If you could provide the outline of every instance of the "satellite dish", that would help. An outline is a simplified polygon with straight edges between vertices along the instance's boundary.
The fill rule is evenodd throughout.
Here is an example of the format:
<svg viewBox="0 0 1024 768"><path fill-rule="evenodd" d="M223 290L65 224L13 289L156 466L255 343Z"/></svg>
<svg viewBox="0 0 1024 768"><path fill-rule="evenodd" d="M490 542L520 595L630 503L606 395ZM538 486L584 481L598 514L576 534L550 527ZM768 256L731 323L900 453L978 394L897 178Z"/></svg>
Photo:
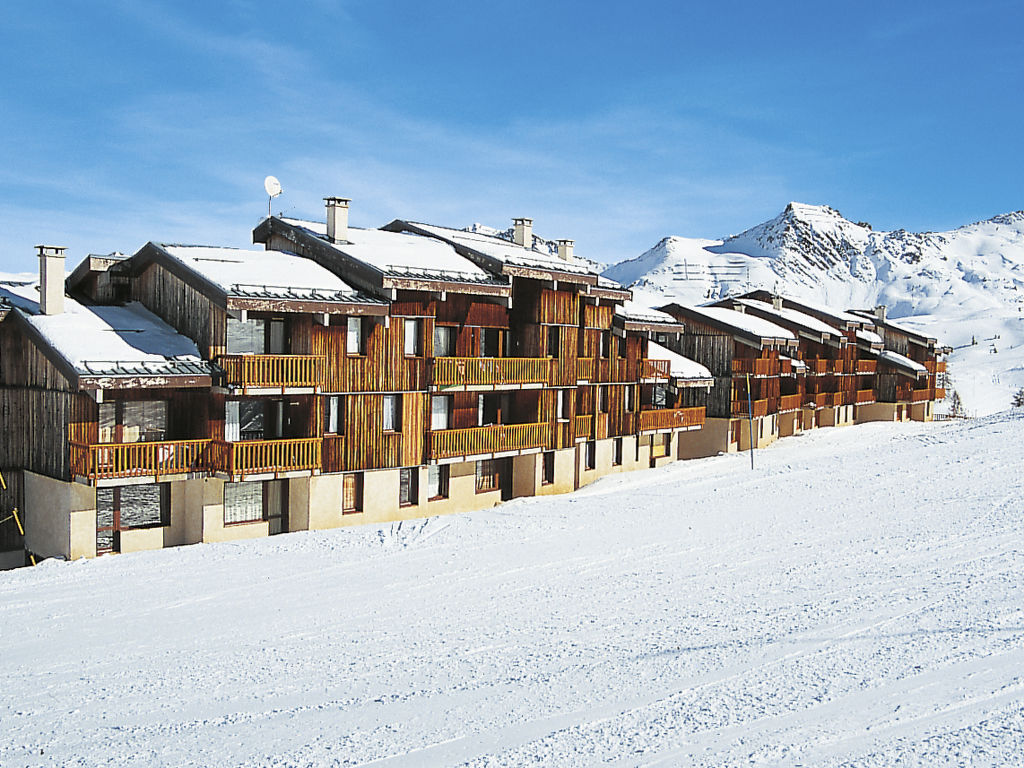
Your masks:
<svg viewBox="0 0 1024 768"><path fill-rule="evenodd" d="M271 175L266 177L264 184L265 192L272 198L278 196L282 193L282 188L278 179L274 176Z"/></svg>

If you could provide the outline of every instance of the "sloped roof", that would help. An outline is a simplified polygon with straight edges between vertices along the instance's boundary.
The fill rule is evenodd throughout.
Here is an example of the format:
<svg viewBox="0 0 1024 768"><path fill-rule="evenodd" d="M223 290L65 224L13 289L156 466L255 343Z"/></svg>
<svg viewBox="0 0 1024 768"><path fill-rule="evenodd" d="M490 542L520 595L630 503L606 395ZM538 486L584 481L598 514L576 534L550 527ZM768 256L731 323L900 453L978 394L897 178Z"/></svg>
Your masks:
<svg viewBox="0 0 1024 768"><path fill-rule="evenodd" d="M927 369L921 364L891 350L883 350L878 353L878 359L899 369L911 375L916 378L927 374Z"/></svg>
<svg viewBox="0 0 1024 768"><path fill-rule="evenodd" d="M824 337L840 337L844 334L838 329L809 314L790 308L785 307L778 309L769 303L752 299L739 298L733 301L775 320L793 325L806 332Z"/></svg>
<svg viewBox="0 0 1024 768"><path fill-rule="evenodd" d="M705 383L709 385L713 384L713 377L709 369L703 365L652 341L648 345L647 358L654 360L668 360L670 364L670 377L690 383Z"/></svg>

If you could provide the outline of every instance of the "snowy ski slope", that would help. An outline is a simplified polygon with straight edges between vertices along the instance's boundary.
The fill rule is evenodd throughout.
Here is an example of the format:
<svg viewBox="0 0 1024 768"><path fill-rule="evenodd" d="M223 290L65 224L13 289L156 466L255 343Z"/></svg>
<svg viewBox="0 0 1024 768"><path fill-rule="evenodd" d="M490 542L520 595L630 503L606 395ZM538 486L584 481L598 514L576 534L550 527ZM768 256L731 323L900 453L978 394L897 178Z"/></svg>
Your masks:
<svg viewBox="0 0 1024 768"><path fill-rule="evenodd" d="M608 478L571 496L517 500L490 511L386 527L294 534L253 542L196 546L72 563L53 562L0 575L0 636L4 673L0 694L0 766L184 765L771 766L1019 765L1024 743L1024 413L954 423L865 425L816 431L757 453L753 472L745 455L723 456Z"/></svg>

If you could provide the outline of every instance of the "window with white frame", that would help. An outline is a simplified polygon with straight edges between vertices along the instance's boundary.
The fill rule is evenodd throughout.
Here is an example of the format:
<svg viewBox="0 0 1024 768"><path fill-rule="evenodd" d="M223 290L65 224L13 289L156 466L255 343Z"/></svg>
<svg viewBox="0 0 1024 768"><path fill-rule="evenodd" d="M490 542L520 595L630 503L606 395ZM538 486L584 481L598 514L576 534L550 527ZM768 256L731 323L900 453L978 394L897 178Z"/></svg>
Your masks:
<svg viewBox="0 0 1024 768"><path fill-rule="evenodd" d="M346 353L350 355L361 355L365 354L365 339L363 327L364 323L362 317L347 317Z"/></svg>
<svg viewBox="0 0 1024 768"><path fill-rule="evenodd" d="M409 318L403 319L404 331L404 352L406 356L420 356L422 349L421 341L422 335L422 320Z"/></svg>
<svg viewBox="0 0 1024 768"><path fill-rule="evenodd" d="M450 429L453 397L444 395L436 395L431 398L431 430L445 430Z"/></svg>
<svg viewBox="0 0 1024 768"><path fill-rule="evenodd" d="M432 500L448 498L449 494L449 465L430 465L428 468L428 499Z"/></svg>
<svg viewBox="0 0 1024 768"><path fill-rule="evenodd" d="M263 481L251 481L250 482L224 483L224 493L223 516L225 525L256 522L264 520L264 506Z"/></svg>
<svg viewBox="0 0 1024 768"><path fill-rule="evenodd" d="M454 355L455 349L454 339L455 337L455 329L449 326L435 326L434 333L434 357L449 357Z"/></svg>
<svg viewBox="0 0 1024 768"><path fill-rule="evenodd" d="M400 506L410 506L418 504L418 468L404 468L400 470L400 479L399 500Z"/></svg>
<svg viewBox="0 0 1024 768"><path fill-rule="evenodd" d="M363 511L363 479L362 474L357 473L343 475L342 500L342 510L343 514L357 513Z"/></svg>
<svg viewBox="0 0 1024 768"><path fill-rule="evenodd" d="M341 406L342 400L341 396L336 395L326 396L325 403L325 417L324 432L330 434L342 434L344 421L341 412Z"/></svg>
<svg viewBox="0 0 1024 768"><path fill-rule="evenodd" d="M383 422L383 431L401 431L401 395L384 395L382 398Z"/></svg>

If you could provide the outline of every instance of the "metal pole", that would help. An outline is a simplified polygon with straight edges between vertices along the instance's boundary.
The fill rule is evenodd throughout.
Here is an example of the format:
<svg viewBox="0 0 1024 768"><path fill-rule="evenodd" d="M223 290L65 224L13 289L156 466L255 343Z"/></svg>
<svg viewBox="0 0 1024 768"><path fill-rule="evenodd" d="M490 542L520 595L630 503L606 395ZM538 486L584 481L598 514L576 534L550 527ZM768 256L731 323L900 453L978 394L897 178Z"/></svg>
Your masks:
<svg viewBox="0 0 1024 768"><path fill-rule="evenodd" d="M752 471L754 468L753 439L753 421L752 404L750 378L749 372L746 376L748 407L748 424L749 450L751 466Z"/></svg>

